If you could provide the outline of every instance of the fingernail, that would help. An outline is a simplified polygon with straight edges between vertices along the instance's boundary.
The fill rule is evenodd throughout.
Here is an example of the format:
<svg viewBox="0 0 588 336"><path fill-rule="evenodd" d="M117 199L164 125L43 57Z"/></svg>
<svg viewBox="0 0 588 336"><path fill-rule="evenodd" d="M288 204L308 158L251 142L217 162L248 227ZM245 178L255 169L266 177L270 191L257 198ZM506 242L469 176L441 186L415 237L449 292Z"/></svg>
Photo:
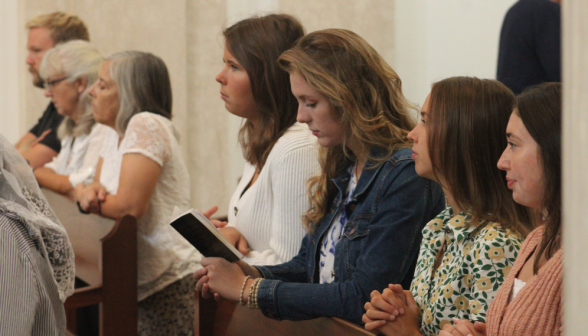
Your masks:
<svg viewBox="0 0 588 336"><path fill-rule="evenodd" d="M385 320L380 321L383 323L381 323L382 325L386 324L387 321Z"/></svg>
<svg viewBox="0 0 588 336"><path fill-rule="evenodd" d="M399 311L395 309L396 310L393 310L392 314L396 316L400 315L399 314Z"/></svg>
<svg viewBox="0 0 588 336"><path fill-rule="evenodd" d="M394 315L390 315L390 320L393 320L391 321L395 320L395 316Z"/></svg>
<svg viewBox="0 0 588 336"><path fill-rule="evenodd" d="M453 318L453 323L456 324L460 321L459 319L455 318Z"/></svg>
<svg viewBox="0 0 588 336"><path fill-rule="evenodd" d="M403 308L400 308L399 312L400 310L400 314L404 314L405 312Z"/></svg>

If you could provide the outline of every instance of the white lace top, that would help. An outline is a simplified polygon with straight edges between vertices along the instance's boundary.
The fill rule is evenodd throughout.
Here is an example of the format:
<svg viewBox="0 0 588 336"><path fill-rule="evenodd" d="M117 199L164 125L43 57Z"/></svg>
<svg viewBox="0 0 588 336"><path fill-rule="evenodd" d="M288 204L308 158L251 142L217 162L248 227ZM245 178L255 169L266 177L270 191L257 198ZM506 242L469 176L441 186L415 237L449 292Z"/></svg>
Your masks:
<svg viewBox="0 0 588 336"><path fill-rule="evenodd" d="M190 244L169 225L175 204L182 209L189 209L189 177L178 142L179 134L169 119L149 112L142 112L131 117L124 137L118 147L118 133L106 138L100 155L103 159L100 182L110 194L116 194L118 189L121 165L124 155L128 153L139 153L151 159L161 166L161 171L147 211L138 221L138 297L139 301L193 272L199 267L200 255Z"/></svg>
<svg viewBox="0 0 588 336"><path fill-rule="evenodd" d="M73 188L80 183L88 184L92 182L94 178L96 165L97 165L101 149L104 139L108 133L116 133L113 129L104 125L96 123L92 126L91 133L77 137L69 136L64 138L61 142L61 149L58 156L54 157L52 161L46 164L45 167L49 168L59 175L67 175Z"/></svg>

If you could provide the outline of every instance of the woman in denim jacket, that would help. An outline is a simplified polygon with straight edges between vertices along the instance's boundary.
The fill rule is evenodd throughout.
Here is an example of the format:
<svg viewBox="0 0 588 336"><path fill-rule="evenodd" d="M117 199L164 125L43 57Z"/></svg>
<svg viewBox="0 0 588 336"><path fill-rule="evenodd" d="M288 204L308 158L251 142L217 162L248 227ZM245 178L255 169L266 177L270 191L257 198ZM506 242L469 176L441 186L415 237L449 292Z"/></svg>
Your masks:
<svg viewBox="0 0 588 336"><path fill-rule="evenodd" d="M407 135L415 123L410 115L411 107L401 92L401 82L396 73L367 42L353 32L340 29L330 29L311 33L299 40L295 47L283 53L279 60L281 67L290 73L293 94L299 101L298 122L306 122L321 146L321 174L309 181L310 208L302 218L308 233L303 240L299 253L291 261L275 266L253 267L241 261L233 264L218 258L203 258L203 268L194 274L198 281L197 288L205 298L212 295L217 299L229 299L262 310L263 314L271 318L297 320L328 316L340 317L360 324L364 302L368 300L371 291L385 286L392 280L408 288L412 279L423 226L444 208L443 192L437 184L416 174Z"/></svg>

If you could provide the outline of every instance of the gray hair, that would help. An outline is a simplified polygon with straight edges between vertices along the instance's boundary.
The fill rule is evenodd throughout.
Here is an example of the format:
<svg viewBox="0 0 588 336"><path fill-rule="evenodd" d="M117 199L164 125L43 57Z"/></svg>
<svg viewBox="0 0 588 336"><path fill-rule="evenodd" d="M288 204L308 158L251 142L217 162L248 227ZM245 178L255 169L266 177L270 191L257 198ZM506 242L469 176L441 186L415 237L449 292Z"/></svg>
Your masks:
<svg viewBox="0 0 588 336"><path fill-rule="evenodd" d="M97 49L88 42L81 40L74 40L56 46L48 51L44 56L40 65L39 74L44 81L51 76L59 75L68 76L67 82L73 82L80 78L85 78L87 82L85 89L79 98L78 107L80 116L77 125L70 117L65 117L58 129L58 136L61 138L72 135L75 137L90 133L91 129L95 122L91 103L92 99L88 92L90 87L96 80L98 76L98 71L103 60L103 56L99 53Z"/></svg>
<svg viewBox="0 0 588 336"><path fill-rule="evenodd" d="M118 87L119 104L120 106L115 124L115 128L121 135L125 133L126 129L131 118L136 114L142 112L150 112L171 119L172 115L172 95L170 79L166 65L160 58L150 53L135 51L124 51L112 55L105 60L111 61L110 68L110 75Z"/></svg>

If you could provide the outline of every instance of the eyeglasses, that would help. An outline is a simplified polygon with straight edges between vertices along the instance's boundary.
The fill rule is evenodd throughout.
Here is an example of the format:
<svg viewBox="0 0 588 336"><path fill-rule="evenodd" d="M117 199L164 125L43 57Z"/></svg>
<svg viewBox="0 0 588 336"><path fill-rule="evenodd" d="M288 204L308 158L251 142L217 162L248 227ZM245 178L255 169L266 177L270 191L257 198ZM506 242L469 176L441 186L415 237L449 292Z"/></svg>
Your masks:
<svg viewBox="0 0 588 336"><path fill-rule="evenodd" d="M54 86L56 84L64 80L69 78L69 76L65 76L65 77L60 78L49 81L46 81L44 84L44 88L48 90L51 90Z"/></svg>

